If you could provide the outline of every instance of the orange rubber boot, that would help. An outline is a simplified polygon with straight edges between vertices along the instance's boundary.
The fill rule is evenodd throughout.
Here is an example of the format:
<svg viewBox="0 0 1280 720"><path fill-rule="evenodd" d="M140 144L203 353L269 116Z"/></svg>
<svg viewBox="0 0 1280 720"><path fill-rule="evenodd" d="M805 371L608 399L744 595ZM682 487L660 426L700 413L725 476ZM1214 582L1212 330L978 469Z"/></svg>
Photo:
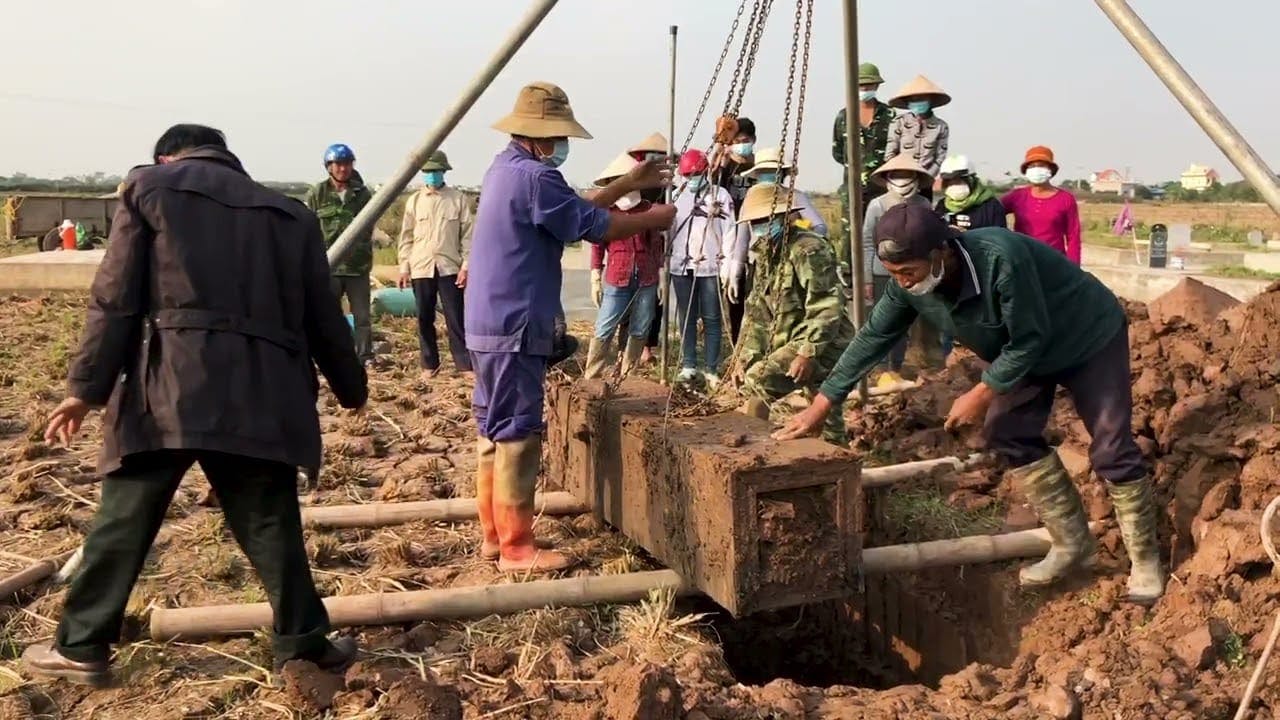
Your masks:
<svg viewBox="0 0 1280 720"><path fill-rule="evenodd" d="M493 511L500 544L499 570L503 572L550 572L565 569L574 563L569 557L553 551L539 549L534 537L533 524L535 519L534 498L541 457L541 435L534 435L522 440L497 443L494 477Z"/></svg>
<svg viewBox="0 0 1280 720"><path fill-rule="evenodd" d="M483 537L480 554L483 559L496 560L500 555L500 543L494 515L494 471L496 451L495 443L482 437L477 439L477 468L475 486L478 518L483 532Z"/></svg>

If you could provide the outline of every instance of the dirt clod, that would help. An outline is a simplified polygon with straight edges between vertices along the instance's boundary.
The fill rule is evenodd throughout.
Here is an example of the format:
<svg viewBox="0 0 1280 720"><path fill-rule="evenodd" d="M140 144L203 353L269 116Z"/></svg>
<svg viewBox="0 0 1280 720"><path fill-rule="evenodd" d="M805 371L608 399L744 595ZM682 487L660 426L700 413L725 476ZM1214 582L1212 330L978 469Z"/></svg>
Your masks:
<svg viewBox="0 0 1280 720"><path fill-rule="evenodd" d="M435 720L462 720L463 714L461 699L456 688L452 686L439 685L423 680L417 676L409 676L395 683L386 693L382 706L385 718L431 718Z"/></svg>
<svg viewBox="0 0 1280 720"><path fill-rule="evenodd" d="M679 720L683 711L681 687L670 669L650 664L637 667L620 664L610 668L602 674L605 690L605 717L609 720Z"/></svg>
<svg viewBox="0 0 1280 720"><path fill-rule="evenodd" d="M1056 720L1078 720L1081 713L1081 706L1077 697L1070 691L1060 686L1055 685L1048 688L1042 693L1035 694L1029 697L1029 703L1035 709L1040 711L1047 717Z"/></svg>
<svg viewBox="0 0 1280 720"><path fill-rule="evenodd" d="M1209 626L1205 624L1196 628L1186 635L1180 638L1174 643L1173 652L1186 668L1195 671L1206 669L1213 663L1215 656L1215 650L1214 641Z"/></svg>
<svg viewBox="0 0 1280 720"><path fill-rule="evenodd" d="M283 678L286 692L292 705L297 709L316 713L320 713L332 707L336 694L344 690L345 682L341 676L320 670L313 662L293 659L285 664L281 673Z"/></svg>
<svg viewBox="0 0 1280 720"><path fill-rule="evenodd" d="M482 646L474 651L472 655L472 667L479 672L494 677L499 676L510 667L510 655L502 649L492 646Z"/></svg>

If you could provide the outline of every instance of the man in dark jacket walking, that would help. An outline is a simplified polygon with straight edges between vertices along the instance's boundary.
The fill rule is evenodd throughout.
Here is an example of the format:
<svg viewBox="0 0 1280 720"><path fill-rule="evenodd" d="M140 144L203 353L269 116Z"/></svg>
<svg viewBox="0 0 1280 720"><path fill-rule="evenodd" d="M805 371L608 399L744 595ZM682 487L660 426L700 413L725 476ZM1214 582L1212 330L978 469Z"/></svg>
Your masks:
<svg viewBox="0 0 1280 720"><path fill-rule="evenodd" d="M118 640L127 600L180 480L198 462L215 492L227 525L261 577L274 612L274 647L277 663L303 658L326 668L339 668L354 658L352 640L328 641L329 620L310 576L295 488L297 466L319 466L321 455L316 365L343 407L362 408L367 398L366 379L332 290L320 226L304 205L251 181L219 132L196 124L171 127L155 145L155 164L131 171L112 225L110 243L91 290L86 330L69 374L69 395L53 413L45 438L69 443L90 409L106 407L100 469L105 475L95 524L85 543L82 568L67 593L54 646L29 646L22 658L31 673L101 686L109 680L109 645Z"/></svg>
<svg viewBox="0 0 1280 720"><path fill-rule="evenodd" d="M323 160L330 177L310 188L304 203L319 217L326 248L332 245L372 197L372 193L354 167L355 156L351 148L343 144L335 144L327 147ZM356 351L363 364L373 360L371 318L371 297L370 280L373 263L372 227L356 239L342 260L332 267L331 288L340 301L345 296L351 311L354 329Z"/></svg>

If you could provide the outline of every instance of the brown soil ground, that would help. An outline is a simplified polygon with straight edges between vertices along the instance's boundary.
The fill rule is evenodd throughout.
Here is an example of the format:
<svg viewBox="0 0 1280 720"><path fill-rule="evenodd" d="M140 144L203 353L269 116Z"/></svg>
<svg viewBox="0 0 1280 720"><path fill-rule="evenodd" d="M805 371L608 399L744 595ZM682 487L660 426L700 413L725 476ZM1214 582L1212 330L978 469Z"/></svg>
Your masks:
<svg viewBox="0 0 1280 720"><path fill-rule="evenodd" d="M1280 605L1280 588L1259 542L1260 511L1277 491L1280 439L1275 421L1280 286L1216 318L1167 306L1156 323L1143 306L1130 305L1136 436L1153 464L1160 501L1169 513L1161 535L1174 572L1166 597L1149 610L1122 602L1127 562L1104 489L1088 475L1087 436L1063 397L1050 430L1077 476L1092 517L1106 521L1102 559L1094 573L1053 591L1022 594L1011 581L1017 563L903 577L922 601L956 603L959 590L990 597L980 616L954 618L979 639L979 661L932 684L861 688L750 678L764 685L739 685L724 654L750 638L718 636L708 618L664 595L636 605L538 611L465 623L440 622L353 631L365 651L359 664L339 679L301 663L274 675L266 636L201 643L152 643L144 633L150 608L262 601L263 594L193 472L177 495L164 533L137 587L116 659L120 686L94 693L62 683L29 682L15 660L23 646L50 638L64 590L45 582L0 609L0 718L660 718L1230 718ZM44 296L0 301L0 565L0 575L76 547L86 531L97 495L93 460L100 434L94 423L70 450L46 446L39 438L42 420L60 396L66 365L83 317L83 296ZM300 495L306 504L329 504L471 496L474 463L468 387L448 370L429 383L419 380L411 320L381 320L392 366L373 372L370 408L362 415L346 414L325 398L326 465L317 488ZM321 592L334 595L513 582L474 556L479 531L473 524L417 524L380 529L308 532ZM874 542L918 540L1032 526L1035 516L993 467L892 489L880 502L886 520ZM974 358L959 358L948 371L925 375L926 387L849 413L857 450L868 464L971 452L977 437L943 432L940 416L981 370ZM652 567L642 550L587 517L540 520L538 530L582 561L573 573L612 573ZM1248 718L1270 718L1280 706L1280 666L1271 667ZM759 646L800 655L803 648L761 641ZM1179 302L1196 304L1199 288L1182 288Z"/></svg>

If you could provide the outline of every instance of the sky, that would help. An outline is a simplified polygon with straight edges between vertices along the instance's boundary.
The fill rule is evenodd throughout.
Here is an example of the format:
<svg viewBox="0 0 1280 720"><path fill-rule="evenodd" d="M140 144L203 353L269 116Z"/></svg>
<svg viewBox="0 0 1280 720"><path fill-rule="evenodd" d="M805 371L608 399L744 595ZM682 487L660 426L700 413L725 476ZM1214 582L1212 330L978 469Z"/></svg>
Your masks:
<svg viewBox="0 0 1280 720"><path fill-rule="evenodd" d="M250 173L259 180L317 181L323 178L322 152L333 141L350 144L367 182L382 183L451 105L526 10L527 0L134 0L46 0L13 4L5 10L5 48L10 70L0 92L0 175L65 176L101 171L116 175L148 160L154 140L173 122L200 122L220 128ZM1016 171L1026 147L1044 143L1054 148L1065 179L1115 167L1146 183L1173 179L1192 162L1215 166L1228 181L1240 176L1094 4L1086 0L860 0L860 59L876 62L886 79L883 98L921 72L952 94L954 102L938 111L951 127L951 152L968 154L987 178ZM669 26L678 25L676 136L683 142L739 4L737 0L562 0L444 143L457 185L474 185L507 139L489 126L509 110L520 86L541 79L564 87L578 118L595 139L574 142L563 170L570 182L585 186L625 147L668 125ZM1280 102L1269 73L1275 68L1274 31L1280 24L1280 3L1273 0L1214 0L1210 26L1200 0L1131 0L1131 4L1265 160L1280 160L1280 135L1273 130ZM816 191L835 188L842 175L830 152L833 116L844 103L843 21L838 0L816 0L797 184ZM760 147L778 145L794 18L794 0L776 0L741 112L757 122ZM695 145L705 145L724 102L736 48L702 120Z"/></svg>

